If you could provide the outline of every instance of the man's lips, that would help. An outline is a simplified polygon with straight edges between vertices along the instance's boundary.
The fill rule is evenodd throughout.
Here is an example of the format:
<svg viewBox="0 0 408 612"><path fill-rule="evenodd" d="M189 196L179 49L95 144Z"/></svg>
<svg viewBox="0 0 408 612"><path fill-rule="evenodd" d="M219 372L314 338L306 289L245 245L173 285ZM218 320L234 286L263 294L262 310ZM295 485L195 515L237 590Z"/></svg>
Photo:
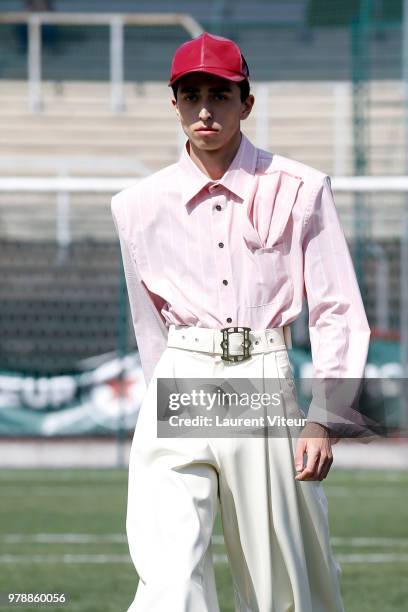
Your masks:
<svg viewBox="0 0 408 612"><path fill-rule="evenodd" d="M197 132L203 132L201 131L207 132L211 131L212 132L216 132L218 131L212 128L209 128L204 127L196 129Z"/></svg>

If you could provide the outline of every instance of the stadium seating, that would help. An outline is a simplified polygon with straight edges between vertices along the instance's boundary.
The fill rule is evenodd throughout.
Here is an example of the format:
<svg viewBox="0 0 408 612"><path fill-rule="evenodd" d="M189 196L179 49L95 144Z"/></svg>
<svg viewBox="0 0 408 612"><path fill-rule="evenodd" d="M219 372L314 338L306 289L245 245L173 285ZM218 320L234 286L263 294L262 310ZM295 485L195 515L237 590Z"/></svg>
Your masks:
<svg viewBox="0 0 408 612"><path fill-rule="evenodd" d="M100 168L103 175L138 175L137 162L141 163L147 171L154 171L176 160L183 140L170 100L171 90L163 83L148 82L125 86L126 112L119 115L112 114L109 107L109 84L79 82L45 83L43 87L44 113L35 115L29 113L27 106L27 85L21 82L0 81L2 108L0 115L0 175L10 174L10 155L13 159L13 175L55 174L43 164L40 170L39 158L51 157L55 166L57 157L81 156L95 159L108 157L116 160L110 173L104 164ZM243 128L250 138L272 151L304 161L329 173L353 174L351 85L346 83L342 88L328 82L288 82L269 84L268 99L264 102L259 98L249 119L243 124ZM368 169L369 174L397 174L403 172L402 111L402 88L400 82L386 81L372 84L371 109L370 146L367 156L371 163ZM336 128L341 131L341 143L342 169L336 164L336 138L335 125L336 113L340 113ZM83 172L78 163L73 175L93 174L85 163ZM255 82L252 87L256 98L262 84ZM135 173L131 172L130 159L135 161ZM95 162L95 173L99 166Z"/></svg>

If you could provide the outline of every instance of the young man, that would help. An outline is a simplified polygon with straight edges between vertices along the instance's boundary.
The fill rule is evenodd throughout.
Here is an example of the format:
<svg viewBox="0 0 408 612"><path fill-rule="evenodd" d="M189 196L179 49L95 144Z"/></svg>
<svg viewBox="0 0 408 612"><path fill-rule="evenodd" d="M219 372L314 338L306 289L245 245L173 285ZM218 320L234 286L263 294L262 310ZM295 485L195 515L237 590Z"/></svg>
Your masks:
<svg viewBox="0 0 408 612"><path fill-rule="evenodd" d="M140 580L130 612L219 612L210 543L218 501L233 583L237 612L343 612L339 581L340 570L329 544L327 501L320 481L327 477L332 462L331 433L320 407L312 402L302 434L256 437L202 438L164 438L157 435L157 381L165 378L179 380L190 377L262 379L264 388L278 380L284 397L282 415L305 416L297 405L287 348L291 347L289 324L301 313L303 297L307 297L313 362L316 376L361 378L366 361L370 332L346 241L339 221L328 176L308 165L256 148L241 131L240 122L249 116L255 99L249 92L249 69L237 45L230 40L206 33L180 46L173 57L170 82L174 94L173 105L187 139L179 160L113 197L111 209L120 240L134 327L147 387L134 434L129 465L128 504L126 525L130 552Z"/></svg>

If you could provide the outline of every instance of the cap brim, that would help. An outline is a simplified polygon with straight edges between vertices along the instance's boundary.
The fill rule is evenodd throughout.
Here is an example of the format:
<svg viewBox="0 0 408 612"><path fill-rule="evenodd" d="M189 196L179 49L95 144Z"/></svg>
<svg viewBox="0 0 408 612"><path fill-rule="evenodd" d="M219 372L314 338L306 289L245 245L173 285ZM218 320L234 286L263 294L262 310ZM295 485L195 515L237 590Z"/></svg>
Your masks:
<svg viewBox="0 0 408 612"><path fill-rule="evenodd" d="M248 77L236 74L230 71L216 68L212 69L201 69L193 68L195 69L188 70L184 72L179 74L171 80L169 81L168 86L170 86L183 77L188 74L195 73L205 73L210 74L235 82L240 82L248 79Z"/></svg>

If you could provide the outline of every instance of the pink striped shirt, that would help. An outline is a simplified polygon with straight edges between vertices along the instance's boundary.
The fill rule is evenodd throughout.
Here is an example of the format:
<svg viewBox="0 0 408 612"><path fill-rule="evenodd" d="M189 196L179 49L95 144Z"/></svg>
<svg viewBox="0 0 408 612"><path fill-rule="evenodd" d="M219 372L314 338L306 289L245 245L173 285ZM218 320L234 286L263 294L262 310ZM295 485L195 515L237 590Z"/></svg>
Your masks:
<svg viewBox="0 0 408 612"><path fill-rule="evenodd" d="M363 374L369 345L370 331L349 251L335 205L329 176L306 164L257 148L243 133L240 146L230 166L221 179L213 180L201 171L189 156L187 140L178 161L147 177L112 197L111 210L120 242L134 328L145 379L148 384L161 354L166 347L168 327L171 323L202 327L248 326L256 330L289 324L299 316L305 296L308 302L310 339L315 376L360 378Z"/></svg>

